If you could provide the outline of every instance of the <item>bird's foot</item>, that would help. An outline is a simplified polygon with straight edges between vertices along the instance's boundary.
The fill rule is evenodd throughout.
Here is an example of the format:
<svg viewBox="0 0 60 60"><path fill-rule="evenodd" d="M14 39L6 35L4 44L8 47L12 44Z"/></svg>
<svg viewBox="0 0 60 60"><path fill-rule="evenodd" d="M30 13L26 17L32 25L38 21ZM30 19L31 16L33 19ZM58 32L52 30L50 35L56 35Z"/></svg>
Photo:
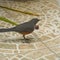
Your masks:
<svg viewBox="0 0 60 60"><path fill-rule="evenodd" d="M25 38L23 41L23 43L30 43L32 41L29 39Z"/></svg>

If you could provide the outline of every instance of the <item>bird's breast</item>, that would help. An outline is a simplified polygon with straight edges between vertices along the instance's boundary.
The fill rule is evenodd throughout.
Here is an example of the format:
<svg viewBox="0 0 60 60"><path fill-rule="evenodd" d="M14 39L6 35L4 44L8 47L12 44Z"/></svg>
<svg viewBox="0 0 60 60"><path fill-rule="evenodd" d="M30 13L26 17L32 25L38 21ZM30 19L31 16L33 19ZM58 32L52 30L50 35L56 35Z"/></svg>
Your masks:
<svg viewBox="0 0 60 60"><path fill-rule="evenodd" d="M21 32L21 34L26 35L32 33L32 31L30 32Z"/></svg>

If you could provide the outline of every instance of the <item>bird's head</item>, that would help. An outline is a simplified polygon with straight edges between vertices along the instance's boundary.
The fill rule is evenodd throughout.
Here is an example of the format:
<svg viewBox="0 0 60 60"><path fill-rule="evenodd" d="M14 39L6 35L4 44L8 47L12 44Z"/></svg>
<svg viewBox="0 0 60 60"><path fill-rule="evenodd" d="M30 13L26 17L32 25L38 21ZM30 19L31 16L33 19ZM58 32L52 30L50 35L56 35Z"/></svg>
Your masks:
<svg viewBox="0 0 60 60"><path fill-rule="evenodd" d="M39 20L38 18L34 18L31 20L29 21L31 22L35 25Z"/></svg>

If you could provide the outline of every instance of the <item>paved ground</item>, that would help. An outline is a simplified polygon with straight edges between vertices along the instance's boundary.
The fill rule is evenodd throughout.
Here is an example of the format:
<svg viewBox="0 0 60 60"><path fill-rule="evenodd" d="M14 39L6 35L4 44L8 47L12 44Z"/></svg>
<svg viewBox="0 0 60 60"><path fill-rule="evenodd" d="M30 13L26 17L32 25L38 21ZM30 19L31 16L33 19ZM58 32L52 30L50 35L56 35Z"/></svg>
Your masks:
<svg viewBox="0 0 60 60"><path fill-rule="evenodd" d="M30 38L32 37L31 41L29 42L31 43L23 43L22 41L22 37L23 39L22 35L15 32L1 33L0 34L0 60L60 60L60 9L57 5L55 1L54 0L54 4L52 0L48 1L50 0L46 1L48 0L37 0L39 1L35 0L31 1L29 0L29 1L27 0L27 2L23 2L22 0L20 1L14 0L16 1L12 0L0 0L0 5L5 6L16 9L24 11L29 11L34 13L38 13L40 16L36 18L40 18L42 20L38 23L40 27L40 29L38 30L36 30L31 34L25 37ZM12 20L18 23L18 24L21 23L22 23L31 19L37 16L28 15L20 13L15 12L5 9L0 8L0 16L2 16L7 17L7 18ZM4 22L0 21L0 27L5 27L3 28L12 27L12 25Z"/></svg>

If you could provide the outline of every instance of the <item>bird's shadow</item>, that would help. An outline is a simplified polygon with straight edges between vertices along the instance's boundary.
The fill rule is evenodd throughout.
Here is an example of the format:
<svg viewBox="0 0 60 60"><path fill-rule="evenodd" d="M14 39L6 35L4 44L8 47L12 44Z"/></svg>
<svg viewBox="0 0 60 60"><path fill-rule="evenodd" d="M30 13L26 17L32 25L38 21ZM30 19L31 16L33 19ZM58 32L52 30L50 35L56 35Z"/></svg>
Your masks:
<svg viewBox="0 0 60 60"><path fill-rule="evenodd" d="M35 42L34 39L35 38L29 38L25 39L21 38L15 38L17 39L13 38L15 39L6 38L8 39L4 39L0 42L11 43L30 43Z"/></svg>

